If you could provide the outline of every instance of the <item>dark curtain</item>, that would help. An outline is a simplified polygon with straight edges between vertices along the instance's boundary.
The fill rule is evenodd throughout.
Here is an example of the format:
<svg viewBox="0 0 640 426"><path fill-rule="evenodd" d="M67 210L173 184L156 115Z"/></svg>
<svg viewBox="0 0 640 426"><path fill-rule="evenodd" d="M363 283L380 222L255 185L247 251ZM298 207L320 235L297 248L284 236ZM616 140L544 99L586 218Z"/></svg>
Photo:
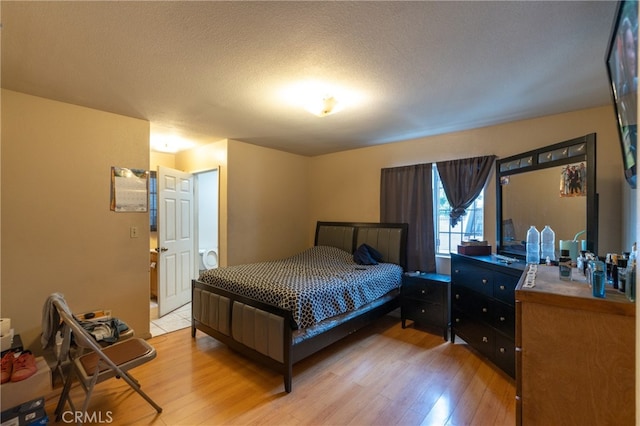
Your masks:
<svg viewBox="0 0 640 426"><path fill-rule="evenodd" d="M453 228L480 193L485 185L496 157L492 156L487 156L439 162L436 163L439 175L446 195L452 210L450 213L450 223Z"/></svg>
<svg viewBox="0 0 640 426"><path fill-rule="evenodd" d="M421 164L404 167L386 168L381 170L380 216L381 222L396 223L408 223L407 260L407 270L431 272L436 270L433 210L432 173L432 164Z"/></svg>

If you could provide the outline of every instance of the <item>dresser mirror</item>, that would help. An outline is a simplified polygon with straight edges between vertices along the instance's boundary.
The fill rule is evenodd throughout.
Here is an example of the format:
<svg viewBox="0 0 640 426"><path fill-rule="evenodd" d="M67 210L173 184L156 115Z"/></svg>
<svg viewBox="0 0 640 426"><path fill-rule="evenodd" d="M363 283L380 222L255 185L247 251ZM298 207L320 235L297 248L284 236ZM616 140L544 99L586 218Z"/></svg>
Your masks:
<svg viewBox="0 0 640 426"><path fill-rule="evenodd" d="M502 159L496 161L497 237L497 253L508 256L522 259L526 258L526 234L532 224L540 231L548 224L554 231L556 258L559 254L559 240L585 240L584 246L589 251L597 254L598 230L598 202L596 190L596 135L593 133L585 136Z"/></svg>

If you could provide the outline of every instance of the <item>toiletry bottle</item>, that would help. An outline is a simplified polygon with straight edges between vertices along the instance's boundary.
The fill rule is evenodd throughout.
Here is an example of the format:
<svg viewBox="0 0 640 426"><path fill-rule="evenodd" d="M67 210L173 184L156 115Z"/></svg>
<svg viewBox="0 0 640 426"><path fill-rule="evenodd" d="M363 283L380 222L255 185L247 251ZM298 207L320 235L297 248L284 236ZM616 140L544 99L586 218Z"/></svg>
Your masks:
<svg viewBox="0 0 640 426"><path fill-rule="evenodd" d="M611 275L611 282L612 286L614 289L618 289L618 260L620 256L617 254L612 254Z"/></svg>
<svg viewBox="0 0 640 426"><path fill-rule="evenodd" d="M631 265L627 265L626 286L626 296L630 301L635 302L636 277L636 260L635 258L631 261Z"/></svg>
<svg viewBox="0 0 640 426"><path fill-rule="evenodd" d="M559 268L559 277L561 280L570 281L572 278L572 271L571 258L569 254L569 250L561 250L561 255L558 262Z"/></svg>
<svg viewBox="0 0 640 426"><path fill-rule="evenodd" d="M618 291L625 293L626 285L626 277L627 279L626 272L628 259L626 257L622 257L618 259L617 275L618 277Z"/></svg>
<svg viewBox="0 0 640 426"><path fill-rule="evenodd" d="M606 281L605 268L605 264L599 260L594 260L593 263L593 268L591 283L592 281L592 293L594 297L603 298L605 297L605 287Z"/></svg>
<svg viewBox="0 0 640 426"><path fill-rule="evenodd" d="M626 296L630 301L635 302L636 276L637 253L636 248L636 243L633 243L632 250L629 255L626 272Z"/></svg>
<svg viewBox="0 0 640 426"><path fill-rule="evenodd" d="M578 254L576 269L581 272L584 274L585 273L586 265L585 252L581 250L579 256Z"/></svg>

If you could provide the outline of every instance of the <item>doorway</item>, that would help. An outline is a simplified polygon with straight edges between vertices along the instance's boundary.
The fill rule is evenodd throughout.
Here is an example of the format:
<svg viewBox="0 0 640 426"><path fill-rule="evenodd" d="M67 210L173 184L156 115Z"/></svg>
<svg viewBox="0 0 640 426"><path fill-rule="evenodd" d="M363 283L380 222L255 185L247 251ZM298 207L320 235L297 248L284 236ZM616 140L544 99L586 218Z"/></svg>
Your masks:
<svg viewBox="0 0 640 426"><path fill-rule="evenodd" d="M201 270L217 267L218 251L219 183L219 167L209 170L193 173L193 207L192 211L194 228L192 241L194 257L193 264L193 271L188 279L189 295L191 278L197 278ZM150 330L153 337L158 335L188 327L191 323L191 307L190 300L185 304L163 315L159 315L157 299L151 291L150 321L151 320ZM152 249L151 275L152 281L155 274L159 283L163 272L162 263L156 259L164 254ZM162 214L158 214L156 229L162 227ZM156 247L161 248L162 244L161 237L156 236ZM152 261L155 255L156 262ZM153 185L149 185L152 190Z"/></svg>

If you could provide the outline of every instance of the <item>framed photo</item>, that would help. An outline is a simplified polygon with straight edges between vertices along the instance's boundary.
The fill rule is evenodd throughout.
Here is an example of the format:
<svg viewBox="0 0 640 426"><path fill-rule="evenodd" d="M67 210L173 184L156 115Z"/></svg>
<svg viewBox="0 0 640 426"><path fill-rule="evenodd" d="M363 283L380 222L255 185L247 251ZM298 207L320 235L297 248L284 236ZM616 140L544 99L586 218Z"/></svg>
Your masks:
<svg viewBox="0 0 640 426"><path fill-rule="evenodd" d="M637 169L637 101L638 64L637 52L638 40L638 1L621 1L618 5L612 29L606 60L608 74L615 111L623 161L624 174L626 179L632 187L636 189Z"/></svg>

